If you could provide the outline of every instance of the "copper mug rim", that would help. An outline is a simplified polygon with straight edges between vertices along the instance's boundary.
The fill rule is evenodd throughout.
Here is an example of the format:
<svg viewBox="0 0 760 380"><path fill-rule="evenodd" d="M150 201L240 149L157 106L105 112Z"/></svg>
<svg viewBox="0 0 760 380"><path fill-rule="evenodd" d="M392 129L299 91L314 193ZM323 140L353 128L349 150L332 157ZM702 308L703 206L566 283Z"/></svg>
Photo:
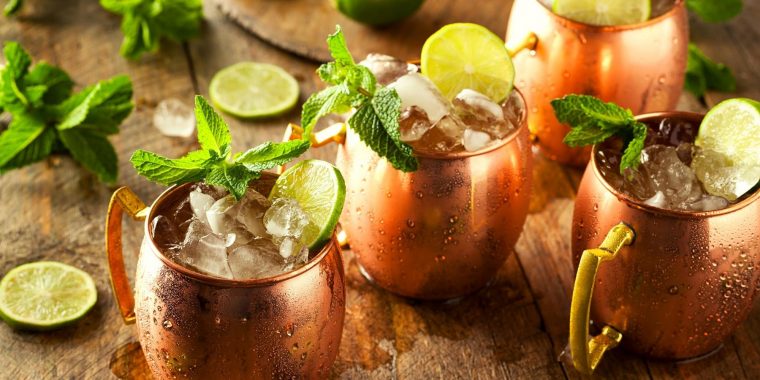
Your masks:
<svg viewBox="0 0 760 380"><path fill-rule="evenodd" d="M312 258L303 266L298 269L271 277L256 279L237 280L233 279L227 279L213 276L194 271L179 264L168 258L155 242L152 235L152 223L149 222L153 220L158 204L167 198L171 194L184 188L193 185L195 182L171 186L159 195L150 206L150 210L144 224L144 230L145 236L149 239L153 249L151 249L152 253L158 257L166 266L194 280L216 286L225 287L260 287L273 285L298 276L308 271L313 267L320 263L328 254L332 247L338 247L335 232L334 230L330 240L322 247L317 255ZM278 176L272 173L263 172L262 177L276 178Z"/></svg>
<svg viewBox="0 0 760 380"><path fill-rule="evenodd" d="M559 15L553 12L539 0L533 0L553 18L560 20L567 28L583 31L608 32L619 32L643 28L660 22L668 18L685 6L685 0L674 0L674 4L668 11L657 17L646 20L638 23L622 25L609 25L605 26L601 25L593 25L573 20Z"/></svg>
<svg viewBox="0 0 760 380"><path fill-rule="evenodd" d="M526 101L521 91L516 86L511 90L516 92L525 107L525 111L520 119L517 127L507 136L499 140L497 144L492 144L481 149L471 152L467 151L452 153L448 153L444 155L440 155L428 154L420 152L414 152L414 156L416 157L435 160L455 160L475 156L482 155L495 150L499 149L508 144L518 136L520 131L524 128L528 128L527 118L528 116L528 110Z"/></svg>
<svg viewBox="0 0 760 380"><path fill-rule="evenodd" d="M658 214L680 218L704 218L731 213L747 206L760 199L760 190L756 190L753 194L740 201L730 205L726 208L710 211L688 211L663 209L645 204L644 202L629 195L619 191L606 181L599 169L595 157L600 145L596 144L593 147L590 162L597 179L602 183L606 190L625 202L628 206L636 208L649 213ZM704 117L703 113L690 112L684 111L663 111L643 114L635 116L635 120L641 120L653 118L680 117L691 120L700 119Z"/></svg>

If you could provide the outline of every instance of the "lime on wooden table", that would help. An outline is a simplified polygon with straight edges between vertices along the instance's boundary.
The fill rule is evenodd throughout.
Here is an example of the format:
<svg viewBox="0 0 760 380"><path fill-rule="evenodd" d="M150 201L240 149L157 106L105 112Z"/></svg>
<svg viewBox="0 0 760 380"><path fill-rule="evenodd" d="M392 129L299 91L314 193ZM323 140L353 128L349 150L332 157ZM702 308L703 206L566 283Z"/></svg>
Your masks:
<svg viewBox="0 0 760 380"><path fill-rule="evenodd" d="M210 83L209 89L210 97L215 106L232 115L243 118L255 118L275 116L288 111L296 105L299 95L299 87L295 78L278 66L264 63L250 62L241 62L223 69L214 75Z"/></svg>

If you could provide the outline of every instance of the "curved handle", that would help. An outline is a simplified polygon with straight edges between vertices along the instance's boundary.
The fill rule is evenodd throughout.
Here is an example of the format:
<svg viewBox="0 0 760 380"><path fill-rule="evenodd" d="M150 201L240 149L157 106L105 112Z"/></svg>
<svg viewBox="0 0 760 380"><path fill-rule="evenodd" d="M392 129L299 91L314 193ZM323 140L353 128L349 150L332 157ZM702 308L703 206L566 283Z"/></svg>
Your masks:
<svg viewBox="0 0 760 380"><path fill-rule="evenodd" d="M569 343L574 367L581 373L590 375L601 360L605 352L617 346L622 338L622 334L610 326L603 327L602 334L589 338L590 306L597 272L600 265L603 261L614 259L621 248L632 244L635 238L635 232L631 227L621 222L610 230L599 248L585 250L582 255L577 272L571 301Z"/></svg>
<svg viewBox="0 0 760 380"><path fill-rule="evenodd" d="M315 133L310 134L311 147L321 147L333 143L343 144L345 142L346 132L346 123L336 123ZM285 131L282 141L287 141L301 139L304 132L304 130L301 126L291 123L289 123ZM281 174L286 169L285 165L281 165L276 170L277 174Z"/></svg>
<svg viewBox="0 0 760 380"><path fill-rule="evenodd" d="M507 41L506 46L510 56L513 57L522 51L526 49L531 50L535 50L538 44L539 40L537 35L533 32L530 32L521 39L517 40L513 40Z"/></svg>
<svg viewBox="0 0 760 380"><path fill-rule="evenodd" d="M123 260L122 241L122 215L125 210L135 221L144 221L147 216L149 209L138 197L135 193L126 187L121 187L114 192L110 201L106 221L106 234L105 238L110 278L113 292L125 323L130 324L135 323L135 300L128 279Z"/></svg>

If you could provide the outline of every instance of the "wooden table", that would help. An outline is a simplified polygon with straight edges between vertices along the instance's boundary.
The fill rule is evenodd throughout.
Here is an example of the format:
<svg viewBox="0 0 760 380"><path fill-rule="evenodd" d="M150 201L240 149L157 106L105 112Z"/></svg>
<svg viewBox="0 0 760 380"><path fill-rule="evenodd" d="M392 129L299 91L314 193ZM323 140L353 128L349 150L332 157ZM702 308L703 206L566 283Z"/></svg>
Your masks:
<svg viewBox="0 0 760 380"><path fill-rule="evenodd" d="M360 379L406 379L577 378L556 359L566 343L571 284L574 276L570 255L570 225L575 192L582 172L559 166L537 154L530 211L521 240L491 286L454 305L408 301L374 287L360 276L351 253L347 252L347 314L340 354L332 369L333 378ZM112 189L105 186L66 157L56 157L0 177L0 275L23 263L44 259L61 261L86 270L95 278L100 298L96 306L79 324L51 333L17 332L0 323L0 379L65 379L144 378L149 376L133 327L123 325L109 287L103 243L105 210ZM163 137L152 125L153 108L160 101L173 96L189 103L194 93L207 94L209 80L220 68L245 59L279 64L295 75L301 85L302 101L319 86L314 64L272 47L228 21L213 4L206 4L202 37L181 45L166 42L159 53L131 63L118 56L120 19L102 10L95 0L28 0L18 19L0 19L0 39L20 41L37 58L61 65L80 86L124 72L134 81L136 109L123 125L121 134L112 138L120 159L119 184L128 185L145 200L152 200L163 188L138 177L127 160L133 150L143 148L176 157L196 147L193 139ZM599 370L598 375L611 378L760 378L760 310L756 310L717 354L700 361L682 364L645 360L615 349ZM760 99L760 24L754 21L760 14L760 2L746 0L744 14L724 25L708 25L693 19L692 39L710 55L728 63L737 75L739 86L736 94L708 94L707 103L712 106L722 97L745 96ZM298 121L298 110L279 118L255 123L225 117L231 126L236 152L268 139L279 139L287 121ZM136 252L143 233L139 224L125 222L125 251ZM503 11L478 21L503 34L510 2L504 1ZM685 94L679 108L704 110L693 97ZM307 155L332 161L334 150L324 149L310 151ZM438 24L459 20L455 14L444 14L431 22ZM128 255L128 270L133 274L136 257Z"/></svg>

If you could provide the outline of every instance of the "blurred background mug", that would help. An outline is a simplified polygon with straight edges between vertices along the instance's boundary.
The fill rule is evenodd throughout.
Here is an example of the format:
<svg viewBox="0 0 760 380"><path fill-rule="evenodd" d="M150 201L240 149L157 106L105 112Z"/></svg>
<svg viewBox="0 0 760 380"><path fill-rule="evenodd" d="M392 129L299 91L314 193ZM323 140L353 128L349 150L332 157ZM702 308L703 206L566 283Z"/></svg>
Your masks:
<svg viewBox="0 0 760 380"><path fill-rule="evenodd" d="M676 360L698 357L716 350L748 315L760 288L760 190L723 209L697 212L665 210L650 206L615 189L603 178L594 154L583 176L575 203L572 232L572 252L577 271L572 299L570 322L570 346L574 367L584 373L590 373L606 351L620 343L629 351L647 357ZM667 118L686 121L698 126L704 115L682 112L664 112L636 117L640 121L657 121ZM602 327L601 334L589 339L589 318Z"/></svg>
<svg viewBox="0 0 760 380"><path fill-rule="evenodd" d="M535 36L537 42L530 52L516 55L513 59L516 73L516 85L523 90L528 107L530 129L543 153L548 157L561 163L579 166L588 163L590 148L570 148L562 142L569 129L555 118L550 101L568 94L587 94L631 109L634 114L674 109L682 91L686 65L688 38L688 20L684 0L672 0L673 6L662 14L638 24L611 26L595 26L574 21L555 14L540 0L515 0L511 12L506 37L509 47L521 44L530 36Z"/></svg>

